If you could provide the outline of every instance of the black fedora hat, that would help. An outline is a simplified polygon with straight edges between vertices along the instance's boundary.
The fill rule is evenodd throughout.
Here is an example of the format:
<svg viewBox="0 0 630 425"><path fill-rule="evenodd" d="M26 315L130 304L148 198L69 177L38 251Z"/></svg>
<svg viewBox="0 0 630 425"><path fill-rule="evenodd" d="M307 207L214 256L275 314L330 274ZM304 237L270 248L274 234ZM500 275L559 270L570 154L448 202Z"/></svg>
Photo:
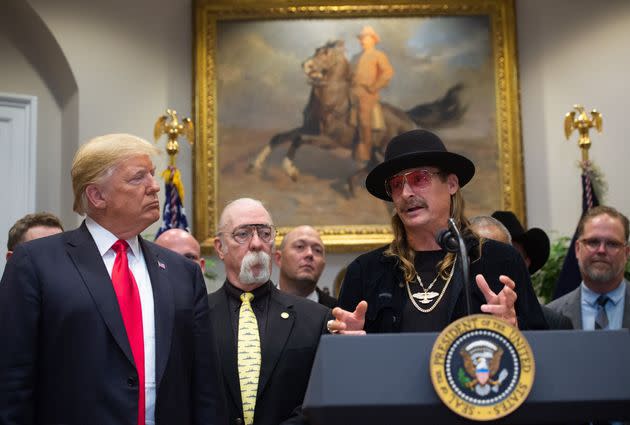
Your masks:
<svg viewBox="0 0 630 425"><path fill-rule="evenodd" d="M475 172L475 166L469 159L456 153L448 152L442 140L435 134L429 131L419 129L403 133L393 138L387 146L383 162L375 167L366 178L366 187L369 192L376 197L388 201L392 201L385 188L385 183L388 178L403 170L423 166L434 166L439 168L443 171L457 175L460 188L470 181Z"/></svg>
<svg viewBox="0 0 630 425"><path fill-rule="evenodd" d="M530 260L529 271L532 274L542 268L549 258L550 252L550 240L546 233L541 228L532 228L526 231L514 213L510 211L495 211L491 216L503 224L509 231L513 241L521 244Z"/></svg>

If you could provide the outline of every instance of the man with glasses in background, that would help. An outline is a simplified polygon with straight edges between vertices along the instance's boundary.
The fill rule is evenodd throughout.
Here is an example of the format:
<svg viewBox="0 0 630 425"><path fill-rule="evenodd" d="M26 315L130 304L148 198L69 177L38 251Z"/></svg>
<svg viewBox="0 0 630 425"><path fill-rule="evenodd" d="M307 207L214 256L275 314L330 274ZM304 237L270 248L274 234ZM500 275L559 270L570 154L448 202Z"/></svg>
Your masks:
<svg viewBox="0 0 630 425"><path fill-rule="evenodd" d="M270 280L276 232L270 215L260 201L242 197L228 204L221 215L214 245L217 254L224 263L226 276L224 285L208 297L225 387L230 424L256 425L305 424L300 407L302 403L320 336L325 332L330 310L317 303L279 291Z"/></svg>
<svg viewBox="0 0 630 425"><path fill-rule="evenodd" d="M573 291L550 303L548 307L568 317L572 322L575 329L592 330L630 328L630 284L624 277L625 266L630 252L628 245L629 229L628 218L612 207L599 206L586 211L578 225L575 250L582 279L581 285Z"/></svg>
<svg viewBox="0 0 630 425"><path fill-rule="evenodd" d="M436 240L437 233L448 227L448 218L453 218L463 235L470 258L470 272L477 284L470 283L471 313L490 313L522 329L546 329L547 325L533 290L529 274L521 257L513 247L490 240L481 241L469 228L469 223L464 214L464 200L460 189L471 180L475 171L474 164L467 158L448 151L438 136L426 130L414 130L395 137L388 144L383 162L374 168L366 178L366 187L371 194L382 200L393 202L392 224L394 239L392 243L360 256L349 265L341 290L338 308L332 309L336 319L328 324L330 332L354 333L425 332L439 332L450 323L467 314L464 282L457 268L456 254L444 251Z"/></svg>

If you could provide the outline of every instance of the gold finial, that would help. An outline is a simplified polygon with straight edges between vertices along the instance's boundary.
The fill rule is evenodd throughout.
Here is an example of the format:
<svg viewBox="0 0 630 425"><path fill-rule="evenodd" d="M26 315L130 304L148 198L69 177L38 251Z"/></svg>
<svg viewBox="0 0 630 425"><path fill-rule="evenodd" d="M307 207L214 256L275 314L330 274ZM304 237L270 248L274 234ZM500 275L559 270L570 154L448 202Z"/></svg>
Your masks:
<svg viewBox="0 0 630 425"><path fill-rule="evenodd" d="M175 160L179 150L179 145L177 140L180 135L185 136L191 145L194 143L194 127L190 118L184 118L180 124L175 110L167 109L166 114L158 118L154 126L154 138L156 142L162 134L167 134L168 139L166 147L166 150L169 156L169 165L175 167ZM170 123L168 121L170 117Z"/></svg>
<svg viewBox="0 0 630 425"><path fill-rule="evenodd" d="M589 130L594 127L601 133L602 131L602 117L601 113L594 109L591 112L591 118L589 118L583 106L578 104L573 106L574 110L566 114L564 122L565 137L568 140L574 129L577 129L579 134L578 145L582 153L582 162L587 163L589 159L588 152L591 145L591 141L589 135ZM576 110L577 112L577 119L576 116Z"/></svg>

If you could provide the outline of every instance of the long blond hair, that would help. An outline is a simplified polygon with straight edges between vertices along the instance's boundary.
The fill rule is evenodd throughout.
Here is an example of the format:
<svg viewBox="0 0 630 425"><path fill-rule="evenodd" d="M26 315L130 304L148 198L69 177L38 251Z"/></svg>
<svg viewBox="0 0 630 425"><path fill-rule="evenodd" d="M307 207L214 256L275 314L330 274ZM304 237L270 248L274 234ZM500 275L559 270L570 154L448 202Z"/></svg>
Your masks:
<svg viewBox="0 0 630 425"><path fill-rule="evenodd" d="M403 272L405 281L410 282L416 279L416 272L414 264L415 252L413 248L409 246L407 235L404 224L396 212L392 217L391 222L394 238L388 248L384 251L384 255L390 257L395 257L398 259L400 268ZM464 235L468 236L472 234L469 229L469 220L464 216L465 202L461 193L460 188L451 196L450 215L454 220L457 226ZM438 274L444 280L448 279L449 272L455 260L455 254L451 253L447 253L443 260L438 263Z"/></svg>

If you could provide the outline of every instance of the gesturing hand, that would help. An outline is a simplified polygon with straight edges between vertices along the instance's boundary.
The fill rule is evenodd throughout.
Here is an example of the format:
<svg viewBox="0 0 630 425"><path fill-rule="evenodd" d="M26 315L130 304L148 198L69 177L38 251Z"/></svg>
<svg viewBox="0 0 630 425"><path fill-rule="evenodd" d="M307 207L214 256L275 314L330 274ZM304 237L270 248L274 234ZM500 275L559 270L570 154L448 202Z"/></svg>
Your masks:
<svg viewBox="0 0 630 425"><path fill-rule="evenodd" d="M514 307L517 297L514 281L507 276L503 275L499 276L499 281L504 284L503 288L497 295L492 291L484 277L479 273L475 278L478 287L481 291L485 298L486 304L481 305L481 311L485 313L489 313L502 319L514 326L518 327L516 312Z"/></svg>
<svg viewBox="0 0 630 425"><path fill-rule="evenodd" d="M365 322L365 316L368 305L366 301L360 301L353 313L336 306L332 311L332 313L335 318L334 320L330 320L327 325L328 331L332 333L350 334L357 335L365 335L366 333L363 329Z"/></svg>

